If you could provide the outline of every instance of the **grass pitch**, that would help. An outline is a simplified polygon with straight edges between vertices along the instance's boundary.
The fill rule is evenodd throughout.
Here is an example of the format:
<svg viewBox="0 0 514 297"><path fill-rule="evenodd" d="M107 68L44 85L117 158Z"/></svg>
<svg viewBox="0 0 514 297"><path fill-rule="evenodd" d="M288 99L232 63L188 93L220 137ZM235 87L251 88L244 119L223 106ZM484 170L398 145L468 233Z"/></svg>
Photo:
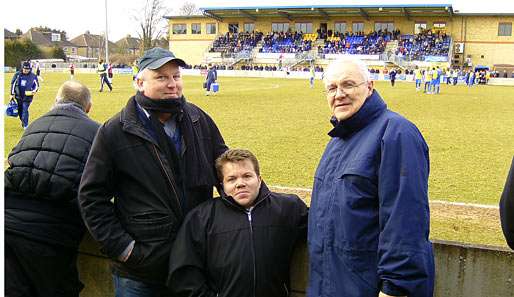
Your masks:
<svg viewBox="0 0 514 297"><path fill-rule="evenodd" d="M403 115L416 124L423 134L430 148L431 169L429 184L430 199L496 205L499 199L514 151L514 87L488 86L476 86L472 88L441 85L441 95L428 95L416 92L413 83L398 83L392 88L388 82L376 82L376 88L391 109ZM219 77L221 92L214 96L206 97L202 88L203 78L196 76L184 76L184 93L187 99L206 110L218 125L229 147L247 148L255 153L261 164L261 173L269 185L311 188L316 166L329 139L327 133L331 128L329 121L330 114L323 92L322 81L316 81L315 88L309 89L308 79L275 79ZM99 81L97 74L79 74L74 77L91 88L93 99L91 118L103 122L119 111L134 92L129 74L114 76L113 92L98 93ZM42 87L30 108L31 121L48 111L51 107L59 85L70 77L67 73L45 73ZM18 118L5 117L5 158L23 133ZM6 74L4 103L8 101L9 82L12 74ZM495 239L486 238L477 242L499 241L496 232Z"/></svg>

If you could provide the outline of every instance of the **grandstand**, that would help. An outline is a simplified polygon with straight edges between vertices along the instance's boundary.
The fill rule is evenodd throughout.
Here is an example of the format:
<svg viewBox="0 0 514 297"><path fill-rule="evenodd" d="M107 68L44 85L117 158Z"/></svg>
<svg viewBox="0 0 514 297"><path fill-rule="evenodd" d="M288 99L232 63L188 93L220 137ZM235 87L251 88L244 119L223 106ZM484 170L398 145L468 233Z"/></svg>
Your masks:
<svg viewBox="0 0 514 297"><path fill-rule="evenodd" d="M512 32L513 15L498 13L493 15L476 13L460 13L450 4L418 4L386 5L378 4L371 5L252 6L214 7L201 8L203 15L191 16L168 16L170 49L178 55L187 57L189 64L196 65L214 63L228 68L241 69L244 65L276 67L304 67L310 64L320 67L326 66L331 60L345 54L357 55L375 69L392 67L409 68L437 65L446 68L471 68L477 65L484 65L492 69L497 65L514 71L514 39Z"/></svg>

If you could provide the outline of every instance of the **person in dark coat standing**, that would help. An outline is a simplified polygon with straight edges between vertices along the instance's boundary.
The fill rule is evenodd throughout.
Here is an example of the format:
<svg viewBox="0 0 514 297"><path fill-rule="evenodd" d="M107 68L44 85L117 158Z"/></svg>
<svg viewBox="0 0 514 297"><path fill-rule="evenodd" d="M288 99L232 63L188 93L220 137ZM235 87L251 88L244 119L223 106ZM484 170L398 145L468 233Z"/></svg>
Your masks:
<svg viewBox="0 0 514 297"><path fill-rule="evenodd" d="M123 109L101 126L93 144L80 185L79 200L83 217L93 238L100 243L101 251L112 259L115 296L167 296L166 280L168 273L169 253L177 232L186 214L198 204L213 198L213 188L217 183L214 163L217 157L227 149L223 139L213 120L201 109L186 100L183 94L183 84L180 67L186 67L186 63L181 59L175 57L172 52L161 48L153 48L145 52L138 62L139 71L135 82L138 90Z"/></svg>
<svg viewBox="0 0 514 297"><path fill-rule="evenodd" d="M22 69L20 72L16 72L11 81L11 98L15 98L17 102L18 106L18 115L21 121L21 125L23 129L27 128L29 120L29 107L31 104L35 95L39 88L39 82L37 77L32 71L31 63L27 61L22 63Z"/></svg>
<svg viewBox="0 0 514 297"><path fill-rule="evenodd" d="M397 71L394 69L392 69L389 73L391 86L394 87L397 74Z"/></svg>
<svg viewBox="0 0 514 297"><path fill-rule="evenodd" d="M207 201L191 211L184 221L171 251L168 284L176 297L197 296L211 296L228 297L257 296L276 297L289 296L290 288L289 280L290 272L289 268L293 251L298 243L305 240L307 231L307 206L298 196L271 192L262 180L257 159L250 151L239 149L231 149L222 154L216 161L218 177L223 187L220 198Z"/></svg>
<svg viewBox="0 0 514 297"><path fill-rule="evenodd" d="M331 122L334 127L328 134L331 138L316 170L309 214L308 238L309 256L309 282L307 296L312 297L382 297L391 296L432 297L434 287L434 263L432 245L429 239L429 218L428 185L429 163L428 147L416 126L400 115L390 111L374 87L365 62L351 57L345 57L330 64L325 76L326 98L333 116Z"/></svg>
<svg viewBox="0 0 514 297"><path fill-rule="evenodd" d="M511 249L514 249L514 157L511 164L511 165L500 201L500 216L502 229L507 243Z"/></svg>
<svg viewBox="0 0 514 297"><path fill-rule="evenodd" d="M209 68L206 77L205 87L206 89L206 96L208 96L213 93L212 90L212 84L216 82L217 78L217 71L215 66L210 64L209 63Z"/></svg>
<svg viewBox="0 0 514 297"><path fill-rule="evenodd" d="M58 91L55 105L52 110L32 123L8 156L8 167L4 174L5 194L5 296L45 297L50 296L78 296L83 286L79 279L76 264L78 247L85 231L77 201L78 187L93 139L100 125L86 116L91 108L91 94L87 87L76 81L66 81Z"/></svg>

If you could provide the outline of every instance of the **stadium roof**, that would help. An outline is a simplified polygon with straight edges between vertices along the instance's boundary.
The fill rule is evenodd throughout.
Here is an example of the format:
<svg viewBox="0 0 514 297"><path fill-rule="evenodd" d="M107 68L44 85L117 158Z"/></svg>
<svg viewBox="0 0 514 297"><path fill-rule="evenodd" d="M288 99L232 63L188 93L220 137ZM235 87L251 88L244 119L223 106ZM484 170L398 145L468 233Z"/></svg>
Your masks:
<svg viewBox="0 0 514 297"><path fill-rule="evenodd" d="M416 16L453 16L453 9L451 4L374 4L372 5L288 5L266 6L231 6L209 7L200 8L204 15L221 21L226 18L243 17L254 19L265 17L276 17L281 16L291 20L307 17L320 17L329 20L334 17L349 16L360 16L365 18L385 16L404 16L409 19Z"/></svg>

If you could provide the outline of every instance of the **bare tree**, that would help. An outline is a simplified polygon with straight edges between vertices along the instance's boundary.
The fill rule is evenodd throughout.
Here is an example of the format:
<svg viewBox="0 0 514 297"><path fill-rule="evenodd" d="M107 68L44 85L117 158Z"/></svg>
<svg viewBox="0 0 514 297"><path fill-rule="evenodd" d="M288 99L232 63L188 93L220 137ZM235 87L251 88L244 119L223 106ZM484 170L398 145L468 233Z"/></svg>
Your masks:
<svg viewBox="0 0 514 297"><path fill-rule="evenodd" d="M169 13L169 9L164 4L164 0L147 0L144 8L136 12L133 17L138 24L138 28L137 32L141 42L141 47L143 51L155 46L155 42L165 35L167 31L168 23L163 17Z"/></svg>
<svg viewBox="0 0 514 297"><path fill-rule="evenodd" d="M201 14L201 11L197 8L195 4L191 2L185 2L183 6L179 8L179 13L177 14L184 16L197 15Z"/></svg>

